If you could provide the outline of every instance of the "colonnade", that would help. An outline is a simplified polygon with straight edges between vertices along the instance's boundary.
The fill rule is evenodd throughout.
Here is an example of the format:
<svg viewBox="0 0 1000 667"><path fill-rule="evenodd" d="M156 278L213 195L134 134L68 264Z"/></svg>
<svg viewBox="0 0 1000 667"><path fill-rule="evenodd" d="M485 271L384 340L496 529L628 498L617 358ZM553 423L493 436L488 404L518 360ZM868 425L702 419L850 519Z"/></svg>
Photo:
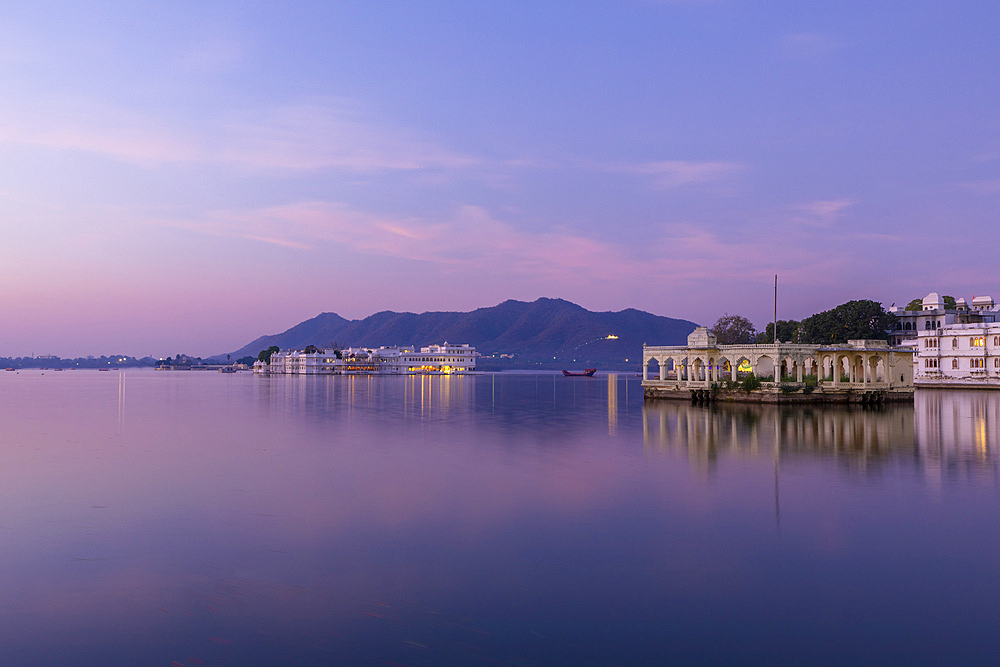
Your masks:
<svg viewBox="0 0 1000 667"><path fill-rule="evenodd" d="M752 372L759 378L772 377L773 381L803 383L807 376L816 376L817 381L829 383L831 387L881 385L891 386L895 384L890 374L890 350L851 349L847 346L819 346L789 344L776 346L720 346L715 349L694 350L683 347L645 347L643 355L643 380L672 381L685 386L701 386L728 380L736 383L745 372ZM655 360L658 366L658 377L650 378L650 365ZM899 383L905 383L907 373L903 373Z"/></svg>

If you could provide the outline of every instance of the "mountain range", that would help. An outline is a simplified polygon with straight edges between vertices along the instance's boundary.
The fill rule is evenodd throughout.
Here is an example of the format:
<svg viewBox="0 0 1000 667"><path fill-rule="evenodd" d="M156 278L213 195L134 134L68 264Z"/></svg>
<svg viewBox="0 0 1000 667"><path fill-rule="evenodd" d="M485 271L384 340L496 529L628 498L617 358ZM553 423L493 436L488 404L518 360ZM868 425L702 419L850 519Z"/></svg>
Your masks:
<svg viewBox="0 0 1000 667"><path fill-rule="evenodd" d="M472 344L481 355L479 369L588 367L621 369L640 366L643 343L662 345L685 344L687 335L697 326L694 322L655 315L634 309L611 312L593 312L563 299L541 298L533 302L509 300L494 306L467 312L427 312L419 314L383 311L360 320L348 320L334 313L322 313L281 333L262 336L231 353L233 359L256 355L273 344L281 349L301 349L311 344L320 348L407 345L423 346L447 342Z"/></svg>

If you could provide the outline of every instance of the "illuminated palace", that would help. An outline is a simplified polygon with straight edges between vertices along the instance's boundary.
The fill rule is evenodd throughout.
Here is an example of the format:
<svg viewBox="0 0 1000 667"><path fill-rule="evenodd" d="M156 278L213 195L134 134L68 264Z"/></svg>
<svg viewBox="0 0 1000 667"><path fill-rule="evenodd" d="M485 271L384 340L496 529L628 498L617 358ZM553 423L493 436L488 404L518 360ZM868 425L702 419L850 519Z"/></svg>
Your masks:
<svg viewBox="0 0 1000 667"><path fill-rule="evenodd" d="M914 388L913 375L913 350L905 348L892 348L883 340L852 340L843 345L818 345L783 343L755 345L719 345L715 336L705 327L698 327L688 337L687 346L643 346L643 378L644 396L651 398L706 398L722 400L761 402L876 402L896 400L912 400ZM749 387L744 380L751 374L761 381L758 388Z"/></svg>
<svg viewBox="0 0 1000 667"><path fill-rule="evenodd" d="M918 387L958 388L1000 388L1000 309L990 296L975 296L970 305L962 297L949 304L937 293L930 293L921 301L919 309L909 310L889 309L899 320L898 330L891 332L890 339L893 344L914 350L915 382Z"/></svg>
<svg viewBox="0 0 1000 667"><path fill-rule="evenodd" d="M412 346L401 346L370 348L350 348L338 351L326 351L310 346L302 350L283 350L271 355L269 362L257 361L254 365L254 372L261 374L414 374L422 373L433 374L467 373L475 370L477 354L475 348L467 344L458 345L446 343L442 345L433 345L417 349Z"/></svg>

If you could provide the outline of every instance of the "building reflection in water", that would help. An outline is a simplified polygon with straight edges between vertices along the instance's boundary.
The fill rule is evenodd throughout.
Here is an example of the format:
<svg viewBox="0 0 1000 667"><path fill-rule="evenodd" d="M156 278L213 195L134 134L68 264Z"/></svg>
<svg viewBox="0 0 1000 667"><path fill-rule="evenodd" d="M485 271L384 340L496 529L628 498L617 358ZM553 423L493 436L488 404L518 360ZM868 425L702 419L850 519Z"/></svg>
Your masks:
<svg viewBox="0 0 1000 667"><path fill-rule="evenodd" d="M919 390L914 405L892 405L881 408L829 406L802 407L720 403L705 406L676 401L646 400L643 407L643 441L646 452L679 452L703 469L712 470L724 457L784 460L806 457L833 459L846 463L851 470L863 471L891 460L911 464L923 471L929 480L956 477L996 478L996 462L1000 446L1000 393L968 391L937 391Z"/></svg>
<svg viewBox="0 0 1000 667"><path fill-rule="evenodd" d="M1000 392L980 391L929 390L921 389L915 396L915 426L917 451L928 479L951 477L986 476L995 477L997 456L1000 451Z"/></svg>
<svg viewBox="0 0 1000 667"><path fill-rule="evenodd" d="M683 454L706 470L711 470L723 457L782 459L813 457L842 460L853 469L862 470L895 456L912 457L915 444L913 410L910 406L891 406L881 410L835 407L785 407L745 404L717 404L702 406L672 401L646 401L643 410L643 438L646 451L670 451Z"/></svg>
<svg viewBox="0 0 1000 667"><path fill-rule="evenodd" d="M403 418L436 419L473 410L475 401L475 376L423 375L411 375L378 376L366 375L334 376L281 375L255 377L255 390L262 406L269 410L288 411L305 411L321 416L336 414L350 416L363 412L398 416Z"/></svg>

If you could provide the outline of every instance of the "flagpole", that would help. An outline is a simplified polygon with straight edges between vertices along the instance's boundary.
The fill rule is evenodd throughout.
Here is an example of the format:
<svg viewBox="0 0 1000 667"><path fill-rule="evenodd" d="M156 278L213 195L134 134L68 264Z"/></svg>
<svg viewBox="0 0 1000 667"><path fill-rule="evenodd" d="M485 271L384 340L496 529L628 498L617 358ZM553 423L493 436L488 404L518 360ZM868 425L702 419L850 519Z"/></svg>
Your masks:
<svg viewBox="0 0 1000 667"><path fill-rule="evenodd" d="M777 292L778 276L779 275L775 274L774 291L774 322L773 341L776 346L777 344Z"/></svg>

